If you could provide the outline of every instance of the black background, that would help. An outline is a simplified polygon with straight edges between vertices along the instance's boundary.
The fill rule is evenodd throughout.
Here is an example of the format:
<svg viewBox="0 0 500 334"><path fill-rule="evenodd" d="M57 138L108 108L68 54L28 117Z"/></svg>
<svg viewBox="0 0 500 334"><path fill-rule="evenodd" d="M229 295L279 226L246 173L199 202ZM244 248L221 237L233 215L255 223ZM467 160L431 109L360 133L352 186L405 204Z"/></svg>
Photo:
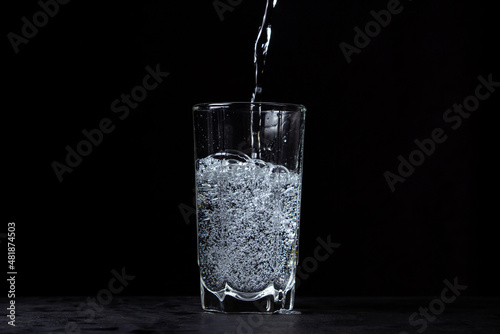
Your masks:
<svg viewBox="0 0 500 334"><path fill-rule="evenodd" d="M7 230L7 221L16 221L17 291L21 295L94 295L107 286L112 269L126 268L127 273L137 276L122 293L133 295L198 295L199 287L196 260L196 229L193 214L185 221L178 205L192 206L194 181L191 106L201 102L249 101L253 87L253 46L266 1L244 0L220 19L211 1L72 2L60 6L60 10L16 55L6 35L10 32L20 34L23 15L30 19L40 8L35 0L3 3L4 40L3 45L4 81L2 105L3 163L2 233ZM353 43L355 25L363 28L372 18L369 11L386 9L388 1L309 1L279 0L274 18L272 40L266 70L263 101L301 103L307 107L300 259L312 256L319 237L341 243L341 247L300 285L297 295L438 295L444 286L443 280L457 278L470 295L499 295L494 270L498 263L494 236L496 193L486 194L495 178L493 139L481 137L498 131L490 118L498 109L499 91L494 94L454 132L442 117L446 110L474 93L480 75L500 81L500 71L496 70L498 27L493 9L477 1L401 1L404 9L348 64L339 47L340 42ZM413 140L427 138L436 127L444 128L448 138L393 194L383 176L385 171L397 172L399 154L407 157L416 147ZM50 165L55 161L64 162L66 144L74 148L83 139L82 130L96 128L102 118L111 118L116 129L60 183ZM171 74L122 122L111 110L110 103L142 82L147 66L156 67ZM489 152L479 161L479 150Z"/></svg>

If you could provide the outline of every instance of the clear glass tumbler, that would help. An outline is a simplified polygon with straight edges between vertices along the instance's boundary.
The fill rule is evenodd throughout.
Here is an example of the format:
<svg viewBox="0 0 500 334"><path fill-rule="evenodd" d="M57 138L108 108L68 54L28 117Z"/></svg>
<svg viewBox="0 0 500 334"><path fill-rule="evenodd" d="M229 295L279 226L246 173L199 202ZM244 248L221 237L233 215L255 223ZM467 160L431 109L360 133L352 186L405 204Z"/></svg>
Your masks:
<svg viewBox="0 0 500 334"><path fill-rule="evenodd" d="M274 103L253 103L236 102L230 103L198 104L193 107L195 152L196 207L198 243L198 262L200 273L201 301L204 310L223 312L285 312L293 310L295 289L295 276L298 257L298 246L302 177L305 107L301 105Z"/></svg>

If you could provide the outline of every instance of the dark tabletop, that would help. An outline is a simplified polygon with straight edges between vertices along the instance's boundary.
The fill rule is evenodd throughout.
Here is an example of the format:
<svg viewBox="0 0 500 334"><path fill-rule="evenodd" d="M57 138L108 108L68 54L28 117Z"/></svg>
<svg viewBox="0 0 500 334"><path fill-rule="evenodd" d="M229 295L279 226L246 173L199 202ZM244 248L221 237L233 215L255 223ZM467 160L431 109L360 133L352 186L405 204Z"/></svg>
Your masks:
<svg viewBox="0 0 500 334"><path fill-rule="evenodd" d="M461 296L449 304L441 303L436 297L400 298L346 298L296 298L295 309L301 313L292 315L228 314L207 313L201 310L199 297L114 297L105 305L98 303L88 306L87 297L37 297L16 299L16 310L15 327L8 325L9 318L4 315L0 328L0 333L141 333L275 333L334 333L338 334L377 333L399 334L403 332L414 333L500 333L500 298L481 298ZM6 305L5 298L1 305Z"/></svg>

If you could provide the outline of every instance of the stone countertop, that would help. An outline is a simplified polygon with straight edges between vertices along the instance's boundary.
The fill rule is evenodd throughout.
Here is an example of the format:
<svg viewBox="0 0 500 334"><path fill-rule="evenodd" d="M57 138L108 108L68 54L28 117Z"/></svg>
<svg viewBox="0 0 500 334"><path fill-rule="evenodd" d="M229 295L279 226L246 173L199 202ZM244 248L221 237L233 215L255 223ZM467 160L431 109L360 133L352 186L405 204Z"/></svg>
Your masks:
<svg viewBox="0 0 500 334"><path fill-rule="evenodd" d="M461 296L448 304L442 302L436 297L329 297L320 298L299 296L296 300L294 308L302 314L285 315L275 314L223 314L202 312L199 297L115 297L107 304L87 302L87 297L39 297L19 298L15 300L16 312L15 327L8 324L9 318L4 315L0 329L0 333L90 333L94 334L111 333L240 333L267 333L271 334L294 333L328 333L343 334L378 333L391 334L414 333L500 333L500 298L485 298ZM7 305L8 301L3 299L2 305ZM10 312L4 308L4 314Z"/></svg>

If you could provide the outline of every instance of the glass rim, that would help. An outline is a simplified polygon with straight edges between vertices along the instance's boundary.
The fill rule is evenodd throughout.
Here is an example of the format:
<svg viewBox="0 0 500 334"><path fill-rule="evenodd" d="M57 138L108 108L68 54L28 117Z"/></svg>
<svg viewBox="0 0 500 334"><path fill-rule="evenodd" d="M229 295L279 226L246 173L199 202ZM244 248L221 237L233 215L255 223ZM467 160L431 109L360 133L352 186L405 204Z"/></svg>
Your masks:
<svg viewBox="0 0 500 334"><path fill-rule="evenodd" d="M265 107L270 110L277 110L291 112L306 112L306 107L301 104L286 103L270 102L221 102L219 103L201 103L193 105L193 111L208 111L220 109L229 109L233 107L237 107L241 108L247 107L248 111L251 111L251 106L260 106Z"/></svg>

